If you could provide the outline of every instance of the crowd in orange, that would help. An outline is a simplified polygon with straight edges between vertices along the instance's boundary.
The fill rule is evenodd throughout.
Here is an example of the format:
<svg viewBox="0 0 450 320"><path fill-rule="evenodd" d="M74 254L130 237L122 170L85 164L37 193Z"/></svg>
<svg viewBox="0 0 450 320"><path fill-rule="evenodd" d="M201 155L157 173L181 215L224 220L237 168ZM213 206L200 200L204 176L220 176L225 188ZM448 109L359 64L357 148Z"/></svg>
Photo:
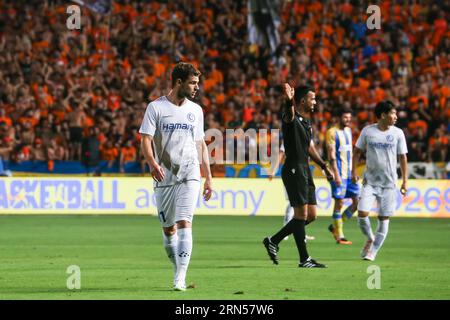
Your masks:
<svg viewBox="0 0 450 320"><path fill-rule="evenodd" d="M26 160L47 160L51 169L54 160L80 160L81 144L93 129L99 141L103 160L123 166L126 162L139 161L139 126L148 102L170 91L170 71L177 61L190 61L202 71L200 92L196 101L204 108L206 129L216 128L224 132L226 128L280 128L280 107L283 101L282 84L287 81L294 86L309 84L315 88L319 104L312 118L316 142L322 148L326 130L336 121L334 116L339 108L348 107L354 111L353 133L356 139L362 126L375 121L372 108L381 100L390 98L398 107L398 126L405 131L408 142L410 161L449 161L448 136L450 113L450 65L449 8L441 1L399 0L381 1L382 29L368 31L366 8L348 0L334 1L280 1L279 48L273 53L263 47L248 42L247 1L193 0L167 1L114 1L110 14L102 16L82 8L81 30L67 30L66 1L14 2L0 0L0 157L18 162Z"/></svg>

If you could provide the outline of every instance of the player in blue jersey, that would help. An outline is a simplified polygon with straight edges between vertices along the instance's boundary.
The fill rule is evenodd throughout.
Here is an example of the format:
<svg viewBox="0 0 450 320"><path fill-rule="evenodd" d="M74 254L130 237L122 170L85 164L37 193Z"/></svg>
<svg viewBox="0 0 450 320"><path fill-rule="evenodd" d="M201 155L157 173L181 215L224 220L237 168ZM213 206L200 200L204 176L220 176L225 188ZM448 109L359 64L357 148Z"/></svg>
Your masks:
<svg viewBox="0 0 450 320"><path fill-rule="evenodd" d="M329 160L336 180L330 182L334 204L333 212L332 216L334 224L330 224L328 228L333 235L337 244L351 245L353 243L345 238L343 230L343 223L351 218L357 207L360 190L359 186L351 181L352 157L352 133L350 127L352 119L352 113L350 109L343 109L338 112L339 120L336 126L334 126L327 130L326 137L326 142ZM343 213L341 213L346 198L352 198L352 204L345 209Z"/></svg>

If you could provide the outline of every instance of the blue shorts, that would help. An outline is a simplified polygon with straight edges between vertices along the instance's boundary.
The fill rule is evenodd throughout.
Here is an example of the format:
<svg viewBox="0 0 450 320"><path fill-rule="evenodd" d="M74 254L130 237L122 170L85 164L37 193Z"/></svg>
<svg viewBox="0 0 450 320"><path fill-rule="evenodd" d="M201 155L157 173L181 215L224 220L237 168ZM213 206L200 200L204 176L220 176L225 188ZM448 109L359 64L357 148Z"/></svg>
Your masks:
<svg viewBox="0 0 450 320"><path fill-rule="evenodd" d="M332 193L332 197L336 199L342 199L358 197L360 193L360 187L359 185L352 182L351 179L344 179L343 178L342 183L338 188L333 180L331 183L330 181Z"/></svg>

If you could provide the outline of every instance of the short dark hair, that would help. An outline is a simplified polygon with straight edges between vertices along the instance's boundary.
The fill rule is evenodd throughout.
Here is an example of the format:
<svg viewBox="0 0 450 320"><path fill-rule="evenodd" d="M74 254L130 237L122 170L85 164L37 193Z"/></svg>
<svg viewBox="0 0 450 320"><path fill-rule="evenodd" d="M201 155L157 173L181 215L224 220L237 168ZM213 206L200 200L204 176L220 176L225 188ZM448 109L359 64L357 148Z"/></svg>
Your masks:
<svg viewBox="0 0 450 320"><path fill-rule="evenodd" d="M389 100L384 100L386 101L382 101L377 104L374 111L377 118L380 119L382 114L384 113L388 113L392 110L396 108L396 107L393 102Z"/></svg>
<svg viewBox="0 0 450 320"><path fill-rule="evenodd" d="M195 68L192 64L183 62L178 62L175 66L172 71L172 85L173 87L178 79L179 79L183 82L187 80L190 76L195 76L199 77L201 75L200 71Z"/></svg>
<svg viewBox="0 0 450 320"><path fill-rule="evenodd" d="M344 114L351 113L349 114L353 114L353 110L347 107L343 107L345 108L338 109L337 113L336 113L338 117L340 117Z"/></svg>
<svg viewBox="0 0 450 320"><path fill-rule="evenodd" d="M307 96L308 92L312 91L312 92L316 91L311 86L307 85L302 85L304 86L300 86L295 89L294 100L298 103L304 98Z"/></svg>

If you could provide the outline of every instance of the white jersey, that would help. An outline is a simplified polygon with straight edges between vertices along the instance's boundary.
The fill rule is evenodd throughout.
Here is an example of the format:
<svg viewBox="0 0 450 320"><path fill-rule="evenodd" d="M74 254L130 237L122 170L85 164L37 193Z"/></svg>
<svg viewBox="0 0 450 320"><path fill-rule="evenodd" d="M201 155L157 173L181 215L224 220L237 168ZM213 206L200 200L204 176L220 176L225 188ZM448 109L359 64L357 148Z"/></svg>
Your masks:
<svg viewBox="0 0 450 320"><path fill-rule="evenodd" d="M173 185L177 183L189 180L200 180L199 155L196 146L196 141L204 139L204 121L202 108L197 104L187 99L181 106L177 106L169 101L165 95L148 104L139 132L153 137L156 160L162 167L165 173L164 181L155 183L155 187L159 187Z"/></svg>
<svg viewBox="0 0 450 320"><path fill-rule="evenodd" d="M367 184L380 187L389 188L395 188L397 183L397 156L408 153L405 136L402 130L394 126L390 126L388 130L384 131L379 130L377 124L372 124L363 129L356 143L356 147L366 152L366 169L364 173L364 178Z"/></svg>

